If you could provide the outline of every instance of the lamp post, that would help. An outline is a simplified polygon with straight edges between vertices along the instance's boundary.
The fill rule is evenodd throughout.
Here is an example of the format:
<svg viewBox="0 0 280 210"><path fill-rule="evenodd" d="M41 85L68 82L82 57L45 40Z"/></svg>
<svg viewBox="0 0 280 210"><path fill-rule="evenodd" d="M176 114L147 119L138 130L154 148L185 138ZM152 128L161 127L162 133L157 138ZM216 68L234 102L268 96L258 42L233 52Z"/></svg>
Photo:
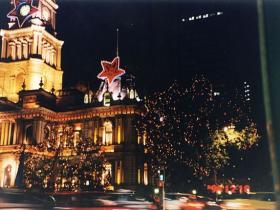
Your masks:
<svg viewBox="0 0 280 210"><path fill-rule="evenodd" d="M161 197L160 201L161 201L162 210L165 210L165 169L160 169L162 170L158 170L159 178L159 184L161 188Z"/></svg>

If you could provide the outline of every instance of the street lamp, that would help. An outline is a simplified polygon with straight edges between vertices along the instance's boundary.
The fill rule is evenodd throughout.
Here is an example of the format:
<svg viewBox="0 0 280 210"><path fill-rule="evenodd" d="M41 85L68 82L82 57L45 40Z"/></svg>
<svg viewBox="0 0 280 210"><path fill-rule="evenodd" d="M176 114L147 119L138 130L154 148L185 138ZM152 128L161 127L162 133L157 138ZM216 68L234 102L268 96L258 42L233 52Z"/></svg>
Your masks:
<svg viewBox="0 0 280 210"><path fill-rule="evenodd" d="M196 195L197 194L197 190L193 189L192 192L192 194Z"/></svg>
<svg viewBox="0 0 280 210"><path fill-rule="evenodd" d="M159 188L155 188L154 191L155 194L159 194Z"/></svg>

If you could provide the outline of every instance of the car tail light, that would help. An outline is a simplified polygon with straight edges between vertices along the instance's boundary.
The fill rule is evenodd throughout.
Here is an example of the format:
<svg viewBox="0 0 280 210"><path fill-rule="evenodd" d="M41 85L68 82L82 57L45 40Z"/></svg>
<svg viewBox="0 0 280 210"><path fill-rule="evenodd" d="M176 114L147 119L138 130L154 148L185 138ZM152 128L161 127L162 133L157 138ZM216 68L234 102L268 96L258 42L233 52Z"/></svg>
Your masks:
<svg viewBox="0 0 280 210"><path fill-rule="evenodd" d="M205 207L205 204L204 203L196 202L189 202L187 205L191 207L201 208Z"/></svg>
<svg viewBox="0 0 280 210"><path fill-rule="evenodd" d="M154 210L156 210L158 208L154 205L149 205L149 209Z"/></svg>
<svg viewBox="0 0 280 210"><path fill-rule="evenodd" d="M207 205L212 206L217 206L219 205L215 202L213 201L209 201L208 200Z"/></svg>

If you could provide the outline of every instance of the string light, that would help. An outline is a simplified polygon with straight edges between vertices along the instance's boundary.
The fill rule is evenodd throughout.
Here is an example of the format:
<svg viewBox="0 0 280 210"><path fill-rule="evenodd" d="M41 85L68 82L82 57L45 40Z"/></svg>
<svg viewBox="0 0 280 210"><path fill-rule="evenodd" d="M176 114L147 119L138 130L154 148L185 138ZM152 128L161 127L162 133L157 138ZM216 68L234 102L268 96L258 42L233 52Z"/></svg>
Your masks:
<svg viewBox="0 0 280 210"><path fill-rule="evenodd" d="M234 94L225 99L221 100L214 95L213 86L204 76L196 76L193 80L192 86L188 89L181 88L175 81L169 88L161 92L157 92L146 99L147 112L138 122L137 128L139 133L147 132L146 147L148 153L151 157L152 169L156 171L159 168L167 168L175 162L179 162L192 169L194 175L201 177L210 176L214 171L219 170L226 166L230 163L230 156L227 149L230 145L240 150L246 150L255 145L259 137L256 126L250 117L250 114L245 104L241 104L241 94ZM228 126L228 132L224 131L225 126Z"/></svg>
<svg viewBox="0 0 280 210"><path fill-rule="evenodd" d="M107 177L102 177L105 171L104 165L106 162L104 155L100 148L100 145L94 145L93 140L88 138L81 138L74 147L74 131L73 126L68 125L59 126L53 123L46 126L45 134L47 138L45 141L35 146L33 145L25 146L20 152L23 157L24 165L24 185L28 188L38 188L42 190L66 191L89 190L102 190L111 185L111 174L107 174ZM54 139L60 139L58 140L65 143L63 144L58 144Z"/></svg>

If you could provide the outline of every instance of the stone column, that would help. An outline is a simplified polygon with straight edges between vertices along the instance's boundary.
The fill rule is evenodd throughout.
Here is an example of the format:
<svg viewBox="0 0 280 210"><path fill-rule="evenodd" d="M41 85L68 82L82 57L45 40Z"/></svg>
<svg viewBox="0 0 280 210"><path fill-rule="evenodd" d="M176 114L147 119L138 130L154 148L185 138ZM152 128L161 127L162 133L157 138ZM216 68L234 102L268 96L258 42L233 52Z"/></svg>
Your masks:
<svg viewBox="0 0 280 210"><path fill-rule="evenodd" d="M125 177L125 176L123 168L123 162L122 161L118 162L120 163L120 173L121 179L121 183L124 183Z"/></svg>
<svg viewBox="0 0 280 210"><path fill-rule="evenodd" d="M57 51L57 55L56 59L57 59L56 63L57 65L57 69L59 69L60 71L61 67L61 48L62 50L61 46L58 46Z"/></svg>
<svg viewBox="0 0 280 210"><path fill-rule="evenodd" d="M16 128L17 126L16 133L16 144L23 144L24 138L24 128L23 121L18 119L16 121Z"/></svg>
<svg viewBox="0 0 280 210"><path fill-rule="evenodd" d="M45 51L46 49L45 59L46 63L48 63L49 65L50 61L50 44L46 44L46 48Z"/></svg>
<svg viewBox="0 0 280 210"><path fill-rule="evenodd" d="M7 45L7 53L6 58L12 57L11 56L11 47L9 42Z"/></svg>
<svg viewBox="0 0 280 210"><path fill-rule="evenodd" d="M38 33L36 32L35 31L33 37L32 50L32 54L37 54L38 44Z"/></svg>
<svg viewBox="0 0 280 210"><path fill-rule="evenodd" d="M38 54L41 55L42 53L42 34L40 34L42 33L38 34Z"/></svg>
<svg viewBox="0 0 280 210"><path fill-rule="evenodd" d="M97 144L97 138L98 134L97 123L96 121L93 121L93 138L94 144Z"/></svg>
<svg viewBox="0 0 280 210"><path fill-rule="evenodd" d="M32 52L32 45L33 41L31 40L29 41L28 42L28 53L29 57Z"/></svg>
<svg viewBox="0 0 280 210"><path fill-rule="evenodd" d="M28 42L27 41L23 41L23 58L26 59L28 58Z"/></svg>
<svg viewBox="0 0 280 210"><path fill-rule="evenodd" d="M39 143L43 141L44 133L44 121L43 123L42 119L38 118L34 120L33 125L33 135L36 141L36 143Z"/></svg>
<svg viewBox="0 0 280 210"><path fill-rule="evenodd" d="M57 61L56 56L57 58L57 53L55 49L53 49L53 63L56 67L57 63Z"/></svg>
<svg viewBox="0 0 280 210"><path fill-rule="evenodd" d="M124 181L124 177L123 170L122 161L120 160L116 160L114 164L115 166L114 171L115 169L114 174L114 183L118 185L123 183Z"/></svg>
<svg viewBox="0 0 280 210"><path fill-rule="evenodd" d="M11 56L12 60L16 60L16 46L14 42L10 42L9 44L11 51Z"/></svg>
<svg viewBox="0 0 280 210"><path fill-rule="evenodd" d="M44 40L42 43L42 59L45 60L46 58L46 48L47 44Z"/></svg>
<svg viewBox="0 0 280 210"><path fill-rule="evenodd" d="M53 65L54 63L54 59L53 55L54 57L53 47L50 47L49 52L50 50L50 65Z"/></svg>
<svg viewBox="0 0 280 210"><path fill-rule="evenodd" d="M114 144L120 144L121 142L121 137L120 135L121 131L121 127L120 122L122 121L118 118L116 118L115 120L115 124L114 139Z"/></svg>
<svg viewBox="0 0 280 210"><path fill-rule="evenodd" d="M17 43L16 41L16 55L18 59L22 59L22 44L19 40Z"/></svg>
<svg viewBox="0 0 280 210"><path fill-rule="evenodd" d="M12 123L10 122L8 122L8 134L7 141L7 145L10 145L11 133L12 127Z"/></svg>
<svg viewBox="0 0 280 210"><path fill-rule="evenodd" d="M13 136L13 140L12 141L13 145L17 144L16 139L17 141L17 131L18 127L17 123L14 123L14 127Z"/></svg>
<svg viewBox="0 0 280 210"><path fill-rule="evenodd" d="M8 121L4 121L3 123L2 121L2 126L3 126L2 130L3 134L2 133L3 139L3 145L8 145L9 139L9 130L10 126L9 128L9 123Z"/></svg>
<svg viewBox="0 0 280 210"><path fill-rule="evenodd" d="M118 161L115 161L114 166L114 178L113 183L115 184L119 184L118 181L118 172L119 174L118 169Z"/></svg>
<svg viewBox="0 0 280 210"><path fill-rule="evenodd" d="M121 144L124 140L123 138L124 136L124 131L123 120L121 117L119 120L118 127L119 125L118 131L118 135L119 141Z"/></svg>
<svg viewBox="0 0 280 210"><path fill-rule="evenodd" d="M88 137L89 138L93 141L93 122L92 121L88 121L88 130L87 132L88 134L87 133Z"/></svg>
<svg viewBox="0 0 280 210"><path fill-rule="evenodd" d="M4 145L4 141L5 129L5 125L3 121L1 124L1 134L0 145Z"/></svg>
<svg viewBox="0 0 280 210"><path fill-rule="evenodd" d="M5 37L2 37L2 47L1 54L1 58L7 58L7 54L6 56L7 52L6 54L7 50L6 52L7 48L7 41Z"/></svg>

